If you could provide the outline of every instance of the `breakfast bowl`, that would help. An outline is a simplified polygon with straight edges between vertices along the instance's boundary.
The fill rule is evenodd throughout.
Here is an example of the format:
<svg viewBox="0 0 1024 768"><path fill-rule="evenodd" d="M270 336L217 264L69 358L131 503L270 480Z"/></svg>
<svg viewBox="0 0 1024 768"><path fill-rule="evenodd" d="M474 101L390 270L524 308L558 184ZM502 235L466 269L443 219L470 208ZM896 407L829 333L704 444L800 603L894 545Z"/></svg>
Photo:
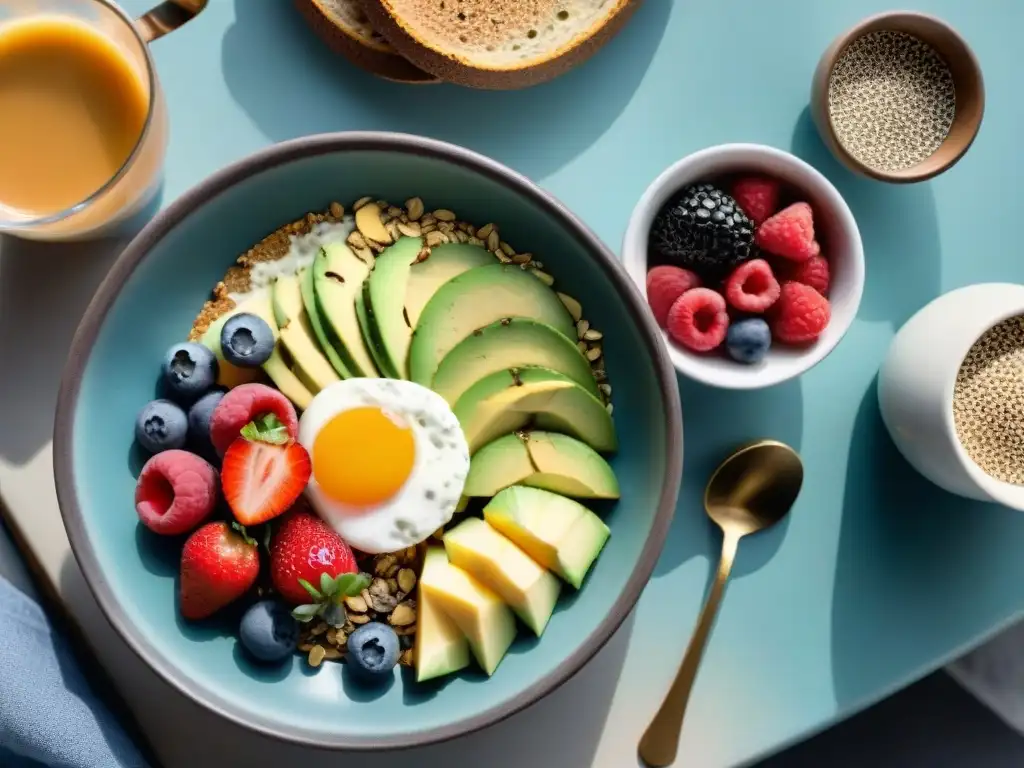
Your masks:
<svg viewBox="0 0 1024 768"><path fill-rule="evenodd" d="M213 174L165 209L128 245L91 302L72 345L59 396L54 437L55 478L62 515L79 564L105 614L130 647L173 687L221 716L274 738L317 747L368 750L408 747L444 740L487 726L537 701L572 676L605 644L633 608L655 565L671 520L681 478L682 428L676 380L654 322L611 252L560 203L505 166L458 147L419 137L382 133L342 133L308 137L272 146ZM408 374L422 382L425 349L458 325L473 351L485 340L527 325L526 344L500 346L524 356L525 366L488 373L481 386L493 394L495 376L513 379L498 395L515 398L539 375L594 418L560 421L542 406L519 403L526 415L501 410L505 433L471 455L466 448L495 426L454 407L464 431L431 434L470 466L447 493L470 498L466 518L483 506L485 521L457 518L441 530L413 529L410 510L388 530L412 545L393 555L370 536L364 525L355 555L338 536L337 517L324 516L324 497L339 499L322 465L332 457L307 440L342 391L387 389L396 405L388 429L404 428L419 441L420 432L403 420L403 392L429 405L415 416L427 422L441 396L411 381L333 375L343 344L330 336L320 367L298 345L314 346L334 317L324 299L339 296L354 268L370 274L355 300L364 340L347 338L349 354L365 341L382 370L395 332L387 318L415 329ZM301 517L321 533L295 568L334 563L327 549L342 546L368 574L369 589L346 592L363 574L324 571L306 591L343 604L340 620L314 604L291 609L302 618L300 649L264 665L238 628L254 601L284 598L275 558L285 546L284 526ZM301 453L308 444L305 497L323 519L295 507L249 531L251 542L229 532L230 517L246 523L228 459L239 449ZM187 451L153 446L173 433L174 418L143 423L139 416L159 396L172 414L182 387L197 385L204 365L229 389L204 423L212 446L228 433L227 453L216 447L210 470L191 451L194 423L189 419ZM193 558L190 542L213 525L261 572L241 586L241 596L208 617L198 604L203 558L232 555L217 544ZM429 302L388 304L402 285L376 282L438 258L443 240L462 256L475 247L494 262L437 281ZM165 466L186 457L215 491L219 453L222 497L200 494L207 519L182 526L181 488ZM540 499L573 524L560 533L538 532L526 518L491 510L508 485L514 497ZM372 624L399 637L414 666L380 667L387 652L353 657L353 630ZM221 404L255 388L280 404L252 421L224 432ZM240 356L260 348L265 338L255 331L245 349L227 329L235 319L273 331L262 367L247 369ZM534 574L551 602L542 610L539 592L512 606L525 623L516 630L509 606L519 585L501 579L511 571ZM473 570L474 542L485 534L519 559ZM332 446L357 462L383 445L382 433L372 431ZM490 356L478 354L472 363L451 367L446 389L482 393L464 373ZM422 570L415 588L413 559L423 550L448 581ZM502 440L518 464L491 452L486 476L476 459ZM579 385L554 371L570 358L585 368ZM589 530L590 550L564 550L561 544ZM310 275L314 303L304 304L296 278ZM284 243L280 261L260 261L256 254ZM420 660L431 650L442 665L425 674ZM558 451L569 445L585 462L563 462ZM580 481L580 466L600 468L595 482ZM249 295L236 294L239 270L247 271ZM401 591L385 606L374 586ZM421 238L403 260L406 231ZM590 434L601 455L570 434ZM209 315L226 306L216 333ZM320 259L342 259L321 275ZM447 647L433 646L443 623ZM426 598L433 608L428 648ZM279 272L264 288L268 263ZM386 505L362 511L370 521ZM164 474L149 472L163 456ZM500 320L478 330L497 310ZM477 303L459 302L474 289ZM536 306L550 326L530 314ZM259 378L242 385L239 374Z"/></svg>
<svg viewBox="0 0 1024 768"><path fill-rule="evenodd" d="M623 242L623 262L628 273L657 317L663 342L674 367L684 375L705 384L728 389L754 389L775 385L803 374L823 360L842 339L856 315L864 287L865 269L862 240L851 210L834 186L816 169L788 152L757 144L725 144L700 150L674 163L650 184L633 210ZM655 266L670 273L668 287L650 284Z"/></svg>

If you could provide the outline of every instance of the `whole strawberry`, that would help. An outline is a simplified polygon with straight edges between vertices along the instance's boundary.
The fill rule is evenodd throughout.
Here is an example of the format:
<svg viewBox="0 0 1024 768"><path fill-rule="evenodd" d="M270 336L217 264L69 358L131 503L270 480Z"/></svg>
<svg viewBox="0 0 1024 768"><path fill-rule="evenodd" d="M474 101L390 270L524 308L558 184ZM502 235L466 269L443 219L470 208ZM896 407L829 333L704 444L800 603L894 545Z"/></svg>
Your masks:
<svg viewBox="0 0 1024 768"><path fill-rule="evenodd" d="M272 583L283 599L294 604L308 603L312 594L300 581L315 586L321 584L321 575L326 574L333 579L343 574L356 573L358 569L355 557L349 545L334 531L318 517L307 511L296 509L284 516L273 535L270 548L270 562Z"/></svg>
<svg viewBox="0 0 1024 768"><path fill-rule="evenodd" d="M240 526L233 529L226 521L209 522L192 533L185 543L181 557L179 604L182 617L191 620L204 619L245 594L256 581L259 571L259 560L256 542L247 536Z"/></svg>

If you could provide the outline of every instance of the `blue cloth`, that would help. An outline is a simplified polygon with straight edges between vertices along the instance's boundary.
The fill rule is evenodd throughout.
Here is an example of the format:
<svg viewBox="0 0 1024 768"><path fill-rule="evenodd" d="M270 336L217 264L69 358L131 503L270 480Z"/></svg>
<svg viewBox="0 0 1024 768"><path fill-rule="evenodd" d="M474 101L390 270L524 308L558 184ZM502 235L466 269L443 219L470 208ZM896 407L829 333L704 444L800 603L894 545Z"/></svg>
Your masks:
<svg viewBox="0 0 1024 768"><path fill-rule="evenodd" d="M40 606L0 576L0 767L10 768L146 768L147 763L109 711L90 689L64 637L54 630Z"/></svg>

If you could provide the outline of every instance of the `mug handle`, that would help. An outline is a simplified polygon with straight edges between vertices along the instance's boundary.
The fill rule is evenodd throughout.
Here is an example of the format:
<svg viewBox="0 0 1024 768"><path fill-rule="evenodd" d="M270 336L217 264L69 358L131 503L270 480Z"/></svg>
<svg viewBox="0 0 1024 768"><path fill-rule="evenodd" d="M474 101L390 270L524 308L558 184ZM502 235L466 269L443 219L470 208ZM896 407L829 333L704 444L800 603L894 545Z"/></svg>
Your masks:
<svg viewBox="0 0 1024 768"><path fill-rule="evenodd" d="M165 0L140 17L135 22L144 41L150 43L182 26L200 13L208 4L209 0Z"/></svg>

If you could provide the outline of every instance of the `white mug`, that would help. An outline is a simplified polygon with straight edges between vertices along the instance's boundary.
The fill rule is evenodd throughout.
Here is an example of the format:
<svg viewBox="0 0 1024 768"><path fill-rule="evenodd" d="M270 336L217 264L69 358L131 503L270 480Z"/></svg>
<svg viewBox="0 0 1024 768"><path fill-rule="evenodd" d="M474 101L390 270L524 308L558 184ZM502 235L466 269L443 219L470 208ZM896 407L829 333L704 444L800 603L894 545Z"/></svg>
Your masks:
<svg viewBox="0 0 1024 768"><path fill-rule="evenodd" d="M942 295L917 312L897 333L879 372L878 395L882 418L897 448L912 466L934 483L948 491L969 498L1001 504L1024 511L1024 485L1011 484L991 477L972 461L958 439L953 416L953 394L958 371L974 343L987 331L1004 320L1024 314L1024 284L987 283L964 287Z"/></svg>

